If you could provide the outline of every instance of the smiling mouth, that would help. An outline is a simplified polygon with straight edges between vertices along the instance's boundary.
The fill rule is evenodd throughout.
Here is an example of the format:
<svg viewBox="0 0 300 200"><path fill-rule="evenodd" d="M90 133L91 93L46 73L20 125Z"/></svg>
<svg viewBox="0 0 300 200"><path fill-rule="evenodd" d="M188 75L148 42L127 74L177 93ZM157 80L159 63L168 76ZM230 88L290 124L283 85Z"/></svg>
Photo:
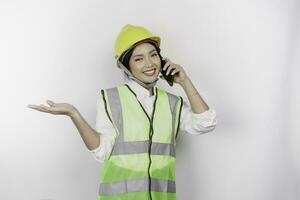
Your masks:
<svg viewBox="0 0 300 200"><path fill-rule="evenodd" d="M151 76L155 74L156 70L155 67L154 69L145 71L143 73L149 76Z"/></svg>

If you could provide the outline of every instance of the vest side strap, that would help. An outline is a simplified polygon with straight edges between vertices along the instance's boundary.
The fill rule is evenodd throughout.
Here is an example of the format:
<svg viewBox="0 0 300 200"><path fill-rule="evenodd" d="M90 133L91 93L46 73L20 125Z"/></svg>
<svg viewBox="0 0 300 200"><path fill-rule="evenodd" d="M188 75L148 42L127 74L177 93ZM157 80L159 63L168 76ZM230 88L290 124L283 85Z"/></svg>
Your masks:
<svg viewBox="0 0 300 200"><path fill-rule="evenodd" d="M179 102L180 103L179 106L178 116L177 121L178 119L177 126L175 135L175 139L177 139L178 134L180 127L181 112L182 111L183 103L183 99L180 95L179 98L180 99Z"/></svg>
<svg viewBox="0 0 300 200"><path fill-rule="evenodd" d="M119 134L118 137L118 142L123 142L123 117L121 105L120 98L118 90L118 88L114 87L116 88L111 88L106 90L107 92L107 96L110 108L112 115L112 119L115 123L118 129Z"/></svg>
<svg viewBox="0 0 300 200"><path fill-rule="evenodd" d="M172 115L172 139L171 137L172 144L175 144L175 133L176 125L175 127L176 119L176 107L177 97L174 95L167 92L166 92L168 96L170 107L170 108Z"/></svg>

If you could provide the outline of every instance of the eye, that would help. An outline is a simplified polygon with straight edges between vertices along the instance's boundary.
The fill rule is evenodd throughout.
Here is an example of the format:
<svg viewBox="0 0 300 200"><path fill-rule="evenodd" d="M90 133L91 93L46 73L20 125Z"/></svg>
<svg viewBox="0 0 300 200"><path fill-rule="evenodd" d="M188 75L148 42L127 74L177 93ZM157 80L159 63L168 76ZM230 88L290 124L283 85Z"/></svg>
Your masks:
<svg viewBox="0 0 300 200"><path fill-rule="evenodd" d="M140 58L136 59L134 60L137 61L141 60L141 58Z"/></svg>
<svg viewBox="0 0 300 200"><path fill-rule="evenodd" d="M151 56L157 56L159 54L155 53Z"/></svg>

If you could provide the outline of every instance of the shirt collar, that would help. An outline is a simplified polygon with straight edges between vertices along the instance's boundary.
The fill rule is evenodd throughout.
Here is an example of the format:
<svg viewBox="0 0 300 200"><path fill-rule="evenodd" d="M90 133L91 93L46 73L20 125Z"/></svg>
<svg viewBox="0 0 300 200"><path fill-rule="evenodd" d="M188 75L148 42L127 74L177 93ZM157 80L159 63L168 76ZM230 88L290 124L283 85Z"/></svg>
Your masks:
<svg viewBox="0 0 300 200"><path fill-rule="evenodd" d="M137 98L142 99L140 98L145 98L154 97L156 94L156 88L157 87L153 86L153 91L154 95L153 96L149 96L149 91L145 88L139 84L135 81L130 79L128 79L125 81L126 83L133 91L137 96Z"/></svg>

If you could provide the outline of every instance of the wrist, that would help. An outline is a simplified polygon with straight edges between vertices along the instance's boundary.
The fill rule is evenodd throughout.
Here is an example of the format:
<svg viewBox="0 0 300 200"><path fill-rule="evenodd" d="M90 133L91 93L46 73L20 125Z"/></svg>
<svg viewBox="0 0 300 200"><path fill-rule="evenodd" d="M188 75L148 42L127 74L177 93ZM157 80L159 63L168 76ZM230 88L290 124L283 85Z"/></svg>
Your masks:
<svg viewBox="0 0 300 200"><path fill-rule="evenodd" d="M184 88L191 84L191 81L188 77L181 82L180 81L180 85Z"/></svg>
<svg viewBox="0 0 300 200"><path fill-rule="evenodd" d="M74 108L69 112L68 116L73 119L77 117L79 113L77 109L75 108Z"/></svg>

